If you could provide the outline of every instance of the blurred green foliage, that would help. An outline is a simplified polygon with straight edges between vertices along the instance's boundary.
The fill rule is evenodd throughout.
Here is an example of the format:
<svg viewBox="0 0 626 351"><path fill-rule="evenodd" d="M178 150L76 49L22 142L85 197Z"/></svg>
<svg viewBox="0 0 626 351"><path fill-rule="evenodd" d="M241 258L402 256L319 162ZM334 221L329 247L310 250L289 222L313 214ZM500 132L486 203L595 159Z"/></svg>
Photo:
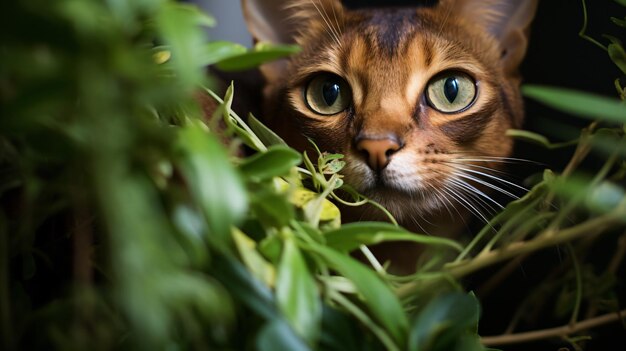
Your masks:
<svg viewBox="0 0 626 351"><path fill-rule="evenodd" d="M348 203L334 192L341 188L354 195L350 205L377 205L342 184L342 155L300 155L252 116L244 120L232 110L233 86L221 98L214 93L204 67L209 64L236 71L296 52L298 48L261 44L249 50L232 43L206 42L202 26L214 26L214 19L192 6L171 1L25 0L4 3L0 75L0 343L0 349L131 349L386 350L483 350L477 331L480 308L476 298L455 281L484 267L558 244L575 243L576 258L582 256L578 238L613 234L626 226L624 109L619 100L543 87L526 87L527 95L574 114L608 121L601 126L595 122L573 143L554 144L542 136L516 131L510 133L549 147L578 146L565 171L547 171L526 196L512 203L468 243L410 233L392 223L358 223L341 225L339 211L329 199ZM368 266L347 254L359 249L368 257L368 245L387 241L414 241L429 247L429 257L412 276L394 277L373 259ZM575 323L587 280L599 278L575 265L574 287L562 294L559 314L571 313ZM603 165L593 174L575 171L592 149L602 155ZM204 90L216 103L216 114L206 119L195 98ZM584 295L590 302L611 292L610 278L602 290ZM237 151L242 143L257 152L249 157ZM301 186L304 179L312 181L313 190Z"/></svg>

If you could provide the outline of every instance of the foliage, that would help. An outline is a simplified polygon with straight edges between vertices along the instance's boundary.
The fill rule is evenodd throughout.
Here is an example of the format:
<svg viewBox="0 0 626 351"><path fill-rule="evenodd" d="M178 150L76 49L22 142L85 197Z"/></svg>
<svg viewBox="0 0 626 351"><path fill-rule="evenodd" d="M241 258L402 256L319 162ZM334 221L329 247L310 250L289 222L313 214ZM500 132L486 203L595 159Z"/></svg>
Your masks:
<svg viewBox="0 0 626 351"><path fill-rule="evenodd" d="M300 155L252 116L245 121L230 109L234 98L232 84L222 99L212 91L203 67L213 63L224 69L244 69L298 50L261 44L250 50L231 43L205 43L202 27L213 25L215 20L191 6L164 0L121 1L63 0L52 2L30 0L4 4L8 30L2 33L0 93L3 114L0 120L0 327L1 349L182 349L337 350L484 350L477 332L480 307L474 295L464 291L458 280L485 267L548 247L568 243L574 268L574 294L565 294L559 311L577 322L581 303L610 293L610 283L593 297L582 277L597 278L579 266L585 246L600 236L612 236L626 226L625 176L626 156L624 106L612 99L542 87L527 87L525 93L556 107L610 123L594 123L582 133L569 166L561 172L546 171L525 197L511 203L467 244L408 232L392 223L357 223L341 225L339 210L328 199L356 206L377 204L355 193L342 183L342 155ZM370 254L367 246L386 241L413 241L426 245L431 253L413 276L392 276ZM202 86L216 103L215 115L205 119L195 97ZM593 174L575 172L590 151L600 154L604 164ZM347 255L358 249L370 258L369 266ZM547 138L526 133L524 138L555 147ZM338 196L338 188L353 195L352 203ZM238 151L242 143L257 153L247 156ZM303 187L303 179L312 182L314 190Z"/></svg>

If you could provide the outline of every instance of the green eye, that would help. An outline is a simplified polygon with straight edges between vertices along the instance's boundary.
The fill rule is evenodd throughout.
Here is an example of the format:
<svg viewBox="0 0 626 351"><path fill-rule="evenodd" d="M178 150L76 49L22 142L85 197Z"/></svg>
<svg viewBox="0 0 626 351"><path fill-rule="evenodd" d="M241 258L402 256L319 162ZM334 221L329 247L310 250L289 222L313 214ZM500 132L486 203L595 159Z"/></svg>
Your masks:
<svg viewBox="0 0 626 351"><path fill-rule="evenodd" d="M458 72L451 72L437 76L428 84L426 96L429 105L440 112L447 113L453 113L460 112L472 105L475 99L477 90L474 80L466 74Z"/></svg>
<svg viewBox="0 0 626 351"><path fill-rule="evenodd" d="M348 83L337 75L329 74L321 74L312 79L307 85L304 93L307 106L315 113L323 115L334 115L347 109L351 102L351 95Z"/></svg>

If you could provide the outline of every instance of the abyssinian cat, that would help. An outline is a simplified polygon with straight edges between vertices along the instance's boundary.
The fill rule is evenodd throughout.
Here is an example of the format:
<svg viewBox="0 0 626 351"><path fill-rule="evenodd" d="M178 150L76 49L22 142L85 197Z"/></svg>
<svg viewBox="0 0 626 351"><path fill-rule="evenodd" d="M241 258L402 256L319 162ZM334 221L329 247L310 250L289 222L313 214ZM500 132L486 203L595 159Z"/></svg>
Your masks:
<svg viewBox="0 0 626 351"><path fill-rule="evenodd" d="M523 119L523 105L519 90L520 78L518 67L526 51L529 26L536 8L537 0L442 0L426 6L348 9L338 0L243 0L244 13L250 31L256 40L278 43L298 43L303 51L289 59L265 65L261 69L267 83L264 90L264 121L293 147L302 150L311 148L307 138L312 139L322 150L345 155L345 181L360 192L385 206L406 227L417 232L451 235L459 231L467 214L481 215L481 209L492 205L487 191L505 191L493 175L512 151L512 141L505 133L507 129L520 127ZM352 220L384 218L374 209L343 212ZM386 256L402 260L395 247Z"/></svg>

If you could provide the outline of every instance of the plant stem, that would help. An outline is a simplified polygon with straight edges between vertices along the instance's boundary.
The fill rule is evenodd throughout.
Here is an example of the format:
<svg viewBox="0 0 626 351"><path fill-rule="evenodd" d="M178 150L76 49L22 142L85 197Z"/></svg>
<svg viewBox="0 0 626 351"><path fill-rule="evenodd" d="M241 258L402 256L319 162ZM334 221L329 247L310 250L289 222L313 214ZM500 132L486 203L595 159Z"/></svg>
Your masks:
<svg viewBox="0 0 626 351"><path fill-rule="evenodd" d="M574 269L576 281L576 292L574 310L571 317L570 321L570 325L575 325L579 315L582 299L582 288L583 290L582 275L580 265L574 249L571 242L567 242L567 247L571 257L572 262Z"/></svg>
<svg viewBox="0 0 626 351"><path fill-rule="evenodd" d="M506 260L543 249L549 247L574 240L584 235L592 235L595 233L601 232L616 225L623 224L624 212L626 212L626 202L622 202L614 211L592 219L572 227L555 231L545 230L532 240L512 243L500 249L484 253L474 258L458 262L454 262L444 266L444 271L455 278L460 278L494 264ZM410 282L398 288L397 293L400 297L404 297L409 296L415 292L419 285L415 282Z"/></svg>
<svg viewBox="0 0 626 351"><path fill-rule="evenodd" d="M608 48L603 45L594 39L590 37L585 33L587 28L588 20L587 10L586 6L586 2L585 0L580 0L582 1L583 17L583 25L580 31L579 32L579 36L584 39L585 39L596 45L605 51L608 51Z"/></svg>
<svg viewBox="0 0 626 351"><path fill-rule="evenodd" d="M602 216L591 219L578 225L551 233L547 231L538 235L538 237L529 241L513 243L503 248L486 253L468 261L460 262L448 268L448 272L456 277L461 277L495 263L520 255L536 251L544 248L573 240L583 235L589 235L592 233L599 232L621 222L621 216L624 214L616 211Z"/></svg>
<svg viewBox="0 0 626 351"><path fill-rule="evenodd" d="M516 344L545 339L556 337L562 337L599 326L617 321L626 319L626 309L616 312L607 314L573 324L569 324L564 326L540 330L535 331L504 335L482 337L481 342L485 345L490 346L512 344Z"/></svg>
<svg viewBox="0 0 626 351"><path fill-rule="evenodd" d="M329 297L347 310L359 320L368 328L370 329L385 346L386 350L393 351L400 351L399 347L395 344L385 330L379 326L364 312L357 306L341 294L332 290L329 290Z"/></svg>

